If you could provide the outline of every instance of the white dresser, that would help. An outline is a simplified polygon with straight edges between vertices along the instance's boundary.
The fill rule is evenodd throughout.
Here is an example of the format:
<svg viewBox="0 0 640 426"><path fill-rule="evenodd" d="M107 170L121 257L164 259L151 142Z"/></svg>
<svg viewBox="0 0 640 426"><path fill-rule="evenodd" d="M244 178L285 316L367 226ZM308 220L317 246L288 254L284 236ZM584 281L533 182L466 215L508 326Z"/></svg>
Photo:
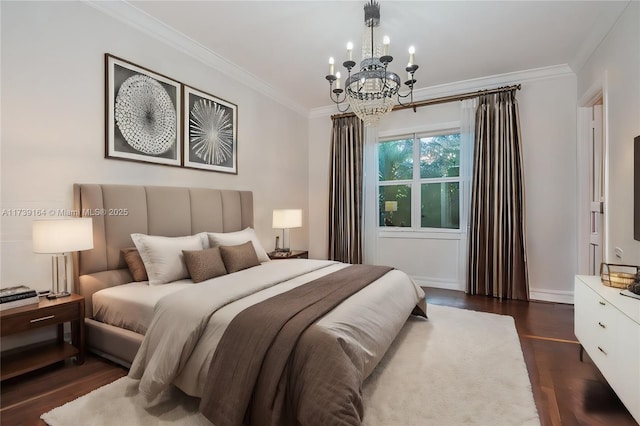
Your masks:
<svg viewBox="0 0 640 426"><path fill-rule="evenodd" d="M599 276L575 276L575 334L583 347L621 400L638 423L640 423L640 300L621 295L619 289L608 287L602 284Z"/></svg>

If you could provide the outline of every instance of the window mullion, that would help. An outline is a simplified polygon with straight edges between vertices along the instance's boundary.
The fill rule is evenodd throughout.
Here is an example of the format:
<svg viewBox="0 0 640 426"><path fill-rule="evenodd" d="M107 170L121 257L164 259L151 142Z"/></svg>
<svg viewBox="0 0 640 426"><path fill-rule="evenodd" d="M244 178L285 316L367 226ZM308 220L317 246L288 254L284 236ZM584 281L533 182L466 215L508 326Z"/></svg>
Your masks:
<svg viewBox="0 0 640 426"><path fill-rule="evenodd" d="M421 183L435 183L456 182L461 182L461 177L442 177L438 178L423 178L418 181Z"/></svg>
<svg viewBox="0 0 640 426"><path fill-rule="evenodd" d="M379 186L384 186L403 185L411 185L413 181L414 180L391 180L387 181L378 181Z"/></svg>
<svg viewBox="0 0 640 426"><path fill-rule="evenodd" d="M420 145L418 136L414 132L413 137L413 143L414 149L413 156L414 160L413 169L412 196L412 217L411 222L413 230L419 230L421 226L421 219L420 221L421 213L420 168Z"/></svg>

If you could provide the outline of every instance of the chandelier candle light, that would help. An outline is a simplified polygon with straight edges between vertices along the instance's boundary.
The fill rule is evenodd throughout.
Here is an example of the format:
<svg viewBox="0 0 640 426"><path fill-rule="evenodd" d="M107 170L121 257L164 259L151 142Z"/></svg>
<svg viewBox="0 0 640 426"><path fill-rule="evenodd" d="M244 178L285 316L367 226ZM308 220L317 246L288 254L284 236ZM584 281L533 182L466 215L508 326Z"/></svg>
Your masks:
<svg viewBox="0 0 640 426"><path fill-rule="evenodd" d="M351 73L357 62L353 61L353 45L350 41L347 45L347 59L343 64L348 73L344 85L344 90L341 86L341 74L334 69L335 62L333 57L329 58L329 73L326 77L330 86L330 98L337 106L338 111L346 112L350 106L355 114L363 121L365 126L376 125L381 117L391 111L396 104L409 105L413 102L413 89L416 82L414 74L418 67L414 62L415 49L412 45L409 49L409 61L405 70L407 74L407 80L403 83L409 88L409 92L403 95L399 93L402 84L401 79L397 74L388 70L388 65L393 61L393 57L389 55L390 41L388 35L383 38L382 49L374 45L374 28L380 25L380 4L374 0L370 0L364 5L365 24L370 30L370 48L367 44L368 40L363 40L362 57L359 72ZM401 103L403 98L410 98L409 104ZM349 104L344 108L340 107L346 99Z"/></svg>

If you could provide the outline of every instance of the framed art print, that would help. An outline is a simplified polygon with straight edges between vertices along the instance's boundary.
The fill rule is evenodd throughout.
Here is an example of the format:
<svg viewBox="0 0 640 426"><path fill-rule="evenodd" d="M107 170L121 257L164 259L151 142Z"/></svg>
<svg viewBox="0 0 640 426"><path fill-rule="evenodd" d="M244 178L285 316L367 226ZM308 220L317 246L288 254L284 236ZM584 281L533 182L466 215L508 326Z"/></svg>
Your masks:
<svg viewBox="0 0 640 426"><path fill-rule="evenodd" d="M184 114L184 128L183 165L187 167L227 173L237 174L237 105L185 85L183 90Z"/></svg>
<svg viewBox="0 0 640 426"><path fill-rule="evenodd" d="M164 76L106 53L106 136L105 157L179 166L181 162L181 108L180 83Z"/></svg>

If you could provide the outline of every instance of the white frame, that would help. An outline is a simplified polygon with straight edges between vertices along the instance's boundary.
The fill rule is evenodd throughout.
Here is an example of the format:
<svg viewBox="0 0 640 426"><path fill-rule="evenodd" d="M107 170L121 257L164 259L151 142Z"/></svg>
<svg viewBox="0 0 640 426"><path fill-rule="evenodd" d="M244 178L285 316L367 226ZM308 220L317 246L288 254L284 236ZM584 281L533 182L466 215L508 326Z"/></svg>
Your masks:
<svg viewBox="0 0 640 426"><path fill-rule="evenodd" d="M400 236L404 233L409 232L427 233L434 234L461 233L466 232L466 184L463 172L468 155L461 143L460 150L460 172L458 177L420 178L419 173L419 167L413 167L413 174L412 179L389 181L380 181L376 177L376 199L379 200L379 186L409 185L411 189L411 226L407 227L385 226L380 226L379 220L376 220L376 228L380 233L380 237L384 237L388 233L399 233L395 236ZM436 228L420 226L420 192L422 183L445 183L448 182L459 182L459 228ZM380 143L404 139L412 139L414 144L413 155L413 164L419 164L419 151L416 147L420 137L430 137L461 132L460 123L443 123L442 125L429 129L416 130L411 132L398 132L378 136L375 147L375 164L376 176L378 172L378 147ZM379 203L376 201L376 217L380 218Z"/></svg>
<svg viewBox="0 0 640 426"><path fill-rule="evenodd" d="M604 201L603 233L601 242L603 254L602 262L609 262L609 203L609 131L608 118L609 114L608 89L607 80L609 74L605 70L603 75L597 79L593 85L587 89L578 101L577 110L577 184L576 211L576 241L577 263L576 267L579 274L589 275L589 253L587 249L589 240L589 215L588 211L589 201L589 155L588 144L590 140L591 118L590 113L591 109L598 99L602 99L604 167L603 179L605 196Z"/></svg>

